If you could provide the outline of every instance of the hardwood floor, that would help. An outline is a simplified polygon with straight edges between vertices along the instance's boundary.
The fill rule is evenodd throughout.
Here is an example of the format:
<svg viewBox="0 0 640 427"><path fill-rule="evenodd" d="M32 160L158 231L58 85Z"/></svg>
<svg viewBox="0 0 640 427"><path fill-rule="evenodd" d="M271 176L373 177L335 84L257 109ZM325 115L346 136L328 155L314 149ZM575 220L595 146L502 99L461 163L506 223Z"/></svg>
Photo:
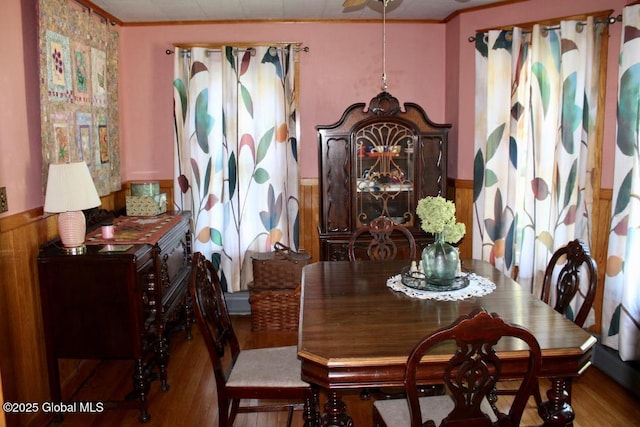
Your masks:
<svg viewBox="0 0 640 427"><path fill-rule="evenodd" d="M132 426L166 427L185 426L217 426L217 408L214 381L205 347L198 330L194 327L194 340L186 341L183 333L178 333L172 338L169 368L169 379L170 389L166 392L160 391L157 381L152 384L149 402L150 421L146 424L141 424L137 421L138 411L134 409L109 409L100 414L66 414L61 426L95 427ZM629 426L640 426L640 400L608 377L592 365L573 385L573 404L576 414L575 427ZM75 400L86 401L121 400L131 389L131 376L132 362L114 361L104 361L74 397ZM295 333L251 333L249 316L234 316L233 321L243 348L295 344L297 338ZM239 414L234 427L271 427L284 426L286 422L286 413L270 413L266 414ZM356 426L371 426L371 401L362 401L357 393L344 398ZM523 419L523 425L540 425L532 399ZM294 427L303 426L301 414L297 412L294 416Z"/></svg>

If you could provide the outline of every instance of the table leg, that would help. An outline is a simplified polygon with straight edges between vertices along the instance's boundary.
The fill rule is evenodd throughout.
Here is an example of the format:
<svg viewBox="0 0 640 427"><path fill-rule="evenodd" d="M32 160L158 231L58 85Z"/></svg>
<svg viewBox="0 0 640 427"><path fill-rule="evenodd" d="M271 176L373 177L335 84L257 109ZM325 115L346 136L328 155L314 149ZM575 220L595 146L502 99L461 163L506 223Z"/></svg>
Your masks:
<svg viewBox="0 0 640 427"><path fill-rule="evenodd" d="M322 416L322 427L352 427L353 423L352 419L346 412L346 405L338 395L337 391L329 391L329 396L327 401L324 406L325 412Z"/></svg>
<svg viewBox="0 0 640 427"><path fill-rule="evenodd" d="M571 378L553 378L551 381L551 387L547 392L548 401L542 403L538 409L538 413L543 420L545 427L572 427L575 416L573 409L570 404L571 401L569 392L571 389Z"/></svg>

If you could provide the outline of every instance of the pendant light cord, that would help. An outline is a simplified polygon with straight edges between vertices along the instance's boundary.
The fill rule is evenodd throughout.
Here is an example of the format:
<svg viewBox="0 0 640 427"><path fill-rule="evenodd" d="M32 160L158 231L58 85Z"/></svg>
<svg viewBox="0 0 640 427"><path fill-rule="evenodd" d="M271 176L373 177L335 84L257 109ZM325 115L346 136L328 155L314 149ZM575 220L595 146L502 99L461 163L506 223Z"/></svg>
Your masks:
<svg viewBox="0 0 640 427"><path fill-rule="evenodd" d="M387 91L386 65L386 10L389 0L382 0L383 4L383 61L382 84L381 88L383 92Z"/></svg>

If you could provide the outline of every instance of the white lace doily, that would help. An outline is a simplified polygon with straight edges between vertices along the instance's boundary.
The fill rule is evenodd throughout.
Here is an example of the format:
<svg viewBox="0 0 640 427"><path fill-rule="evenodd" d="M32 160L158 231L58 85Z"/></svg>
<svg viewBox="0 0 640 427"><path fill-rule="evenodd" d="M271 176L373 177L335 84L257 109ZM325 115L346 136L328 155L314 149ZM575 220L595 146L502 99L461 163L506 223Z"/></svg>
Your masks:
<svg viewBox="0 0 640 427"><path fill-rule="evenodd" d="M492 292L497 287L494 283L485 277L479 276L474 273L468 274L469 285L462 289L450 291L428 291L415 289L407 286L402 283L401 274L390 277L387 281L387 286L395 291L402 292L411 297L422 299L430 299L442 301L457 301L466 299L472 297L478 297L486 295Z"/></svg>

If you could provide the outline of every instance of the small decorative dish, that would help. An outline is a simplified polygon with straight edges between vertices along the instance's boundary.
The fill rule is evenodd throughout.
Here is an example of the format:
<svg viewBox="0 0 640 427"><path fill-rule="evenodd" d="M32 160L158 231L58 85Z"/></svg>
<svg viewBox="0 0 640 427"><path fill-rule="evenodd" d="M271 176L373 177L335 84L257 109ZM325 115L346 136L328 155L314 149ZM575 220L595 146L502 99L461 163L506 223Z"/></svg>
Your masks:
<svg viewBox="0 0 640 427"><path fill-rule="evenodd" d="M367 153L367 156L372 157L396 157L400 154L399 153L393 152L382 152L372 151Z"/></svg>
<svg viewBox="0 0 640 427"><path fill-rule="evenodd" d="M469 282L468 273L459 273L454 279L443 281L441 280L427 279L423 273L419 271L412 271L410 267L403 267L401 274L401 280L404 285L411 288L419 290L440 292L447 291L451 291L463 289L469 286Z"/></svg>

